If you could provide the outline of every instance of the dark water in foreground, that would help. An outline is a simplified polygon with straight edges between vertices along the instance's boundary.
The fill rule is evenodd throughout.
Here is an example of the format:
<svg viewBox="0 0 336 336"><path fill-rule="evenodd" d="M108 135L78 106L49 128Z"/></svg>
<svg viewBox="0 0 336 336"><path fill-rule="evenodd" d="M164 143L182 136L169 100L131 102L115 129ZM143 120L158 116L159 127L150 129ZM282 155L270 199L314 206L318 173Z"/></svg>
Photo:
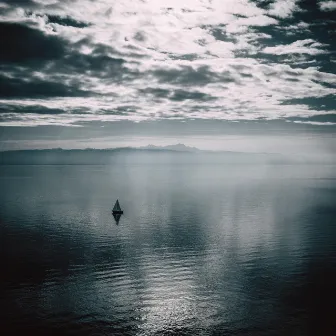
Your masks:
<svg viewBox="0 0 336 336"><path fill-rule="evenodd" d="M336 172L332 166L276 166L240 165L196 166L185 164L115 164L111 166L1 166L0 222L0 309L0 335L295 335L334 335L336 324L334 299L336 279ZM118 197L125 213L117 226L109 211Z"/></svg>

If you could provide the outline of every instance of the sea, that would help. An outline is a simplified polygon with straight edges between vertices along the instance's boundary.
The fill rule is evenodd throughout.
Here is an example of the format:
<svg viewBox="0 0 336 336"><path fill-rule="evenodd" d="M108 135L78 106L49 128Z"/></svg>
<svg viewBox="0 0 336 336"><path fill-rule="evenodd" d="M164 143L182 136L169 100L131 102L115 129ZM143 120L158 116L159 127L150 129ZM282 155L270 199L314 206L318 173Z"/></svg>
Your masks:
<svg viewBox="0 0 336 336"><path fill-rule="evenodd" d="M336 172L334 164L314 164L202 163L175 160L117 160L109 164L0 165L0 335L263 335L335 335L336 331ZM110 212L118 198L124 213L117 222Z"/></svg>

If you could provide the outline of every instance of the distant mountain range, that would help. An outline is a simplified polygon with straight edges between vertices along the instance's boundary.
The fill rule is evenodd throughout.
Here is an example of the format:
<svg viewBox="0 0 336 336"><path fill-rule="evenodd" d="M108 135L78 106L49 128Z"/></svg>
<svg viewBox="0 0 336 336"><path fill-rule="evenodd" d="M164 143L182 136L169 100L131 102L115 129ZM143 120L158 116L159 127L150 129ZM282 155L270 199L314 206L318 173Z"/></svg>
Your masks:
<svg viewBox="0 0 336 336"><path fill-rule="evenodd" d="M150 144L146 146L136 147L127 147L107 148L101 149L95 148L73 149L54 148L40 149L13 150L1 152L0 153L8 153L31 152L29 153L36 152L44 153L51 152L98 152L102 153L111 152L111 153L116 152L121 152L126 151L124 152L142 151L140 152L147 151L167 151L172 152L170 151L181 152L212 152L214 151L201 150L195 147L190 147L180 143L178 144L163 146L158 146Z"/></svg>
<svg viewBox="0 0 336 336"><path fill-rule="evenodd" d="M138 149L147 150L165 150L174 151L193 152L200 152L201 150L195 147L190 147L180 143L179 144L163 146L158 146L150 144L151 145L140 147L138 147Z"/></svg>
<svg viewBox="0 0 336 336"><path fill-rule="evenodd" d="M99 164L104 165L119 162L123 162L127 164L134 162L144 164L162 164L174 162L177 164L185 163L202 164L267 164L307 163L309 160L297 156L289 158L280 154L264 153L247 153L241 152L219 151L202 150L182 144L176 144L174 145L162 146L150 145L136 148L130 147L103 149L85 148L87 149L64 149L60 148L44 149L22 150L6 151L0 152L0 165L35 165L46 164L50 165L65 164Z"/></svg>

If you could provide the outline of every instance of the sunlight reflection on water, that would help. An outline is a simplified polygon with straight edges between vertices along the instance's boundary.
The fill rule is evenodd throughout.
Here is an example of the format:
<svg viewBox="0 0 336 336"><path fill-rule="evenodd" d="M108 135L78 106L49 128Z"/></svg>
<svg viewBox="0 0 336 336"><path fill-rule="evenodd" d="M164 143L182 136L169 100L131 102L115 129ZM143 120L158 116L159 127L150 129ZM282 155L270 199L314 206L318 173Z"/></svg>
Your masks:
<svg viewBox="0 0 336 336"><path fill-rule="evenodd" d="M3 314L5 323L0 327L2 331L32 332L36 335L49 333L136 335L171 334L191 335L206 334L276 334L293 333L304 336L308 329L315 330L330 328L328 296L336 277L332 269L335 262L335 188L334 177L321 168L307 167L304 173L301 167L278 166L258 168L222 167L209 172L208 167L168 166L155 168L144 165L116 166L41 166L1 167L2 185L6 192L1 194L1 260L4 272L1 278L1 305L7 308ZM111 208L116 198L120 200L124 213L117 226L111 214ZM320 296L325 299L325 305L321 305Z"/></svg>

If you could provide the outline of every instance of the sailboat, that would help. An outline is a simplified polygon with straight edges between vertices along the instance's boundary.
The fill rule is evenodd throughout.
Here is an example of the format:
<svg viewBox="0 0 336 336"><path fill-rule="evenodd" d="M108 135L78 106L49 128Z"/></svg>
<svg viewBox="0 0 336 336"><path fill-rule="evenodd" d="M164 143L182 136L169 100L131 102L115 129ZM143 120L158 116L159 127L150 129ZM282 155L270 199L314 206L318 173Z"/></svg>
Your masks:
<svg viewBox="0 0 336 336"><path fill-rule="evenodd" d="M123 212L120 207L120 205L118 199L117 200L113 208L112 213L115 214L121 214L119 215L123 214Z"/></svg>

